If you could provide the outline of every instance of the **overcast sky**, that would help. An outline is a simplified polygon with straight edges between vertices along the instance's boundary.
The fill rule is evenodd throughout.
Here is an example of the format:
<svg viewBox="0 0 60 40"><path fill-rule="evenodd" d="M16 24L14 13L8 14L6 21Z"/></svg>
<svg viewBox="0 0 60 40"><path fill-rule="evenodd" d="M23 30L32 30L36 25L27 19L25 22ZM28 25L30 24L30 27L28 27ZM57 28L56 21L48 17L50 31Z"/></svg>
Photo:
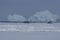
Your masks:
<svg viewBox="0 0 60 40"><path fill-rule="evenodd" d="M16 14L20 14L26 17L28 17L35 14L35 13L39 11L48 10L52 12L53 13L59 14L60 16L60 1L58 0L0 0L0 21L3 20L7 20L7 16L10 14L14 14L10 12L13 12L11 11L18 13Z"/></svg>

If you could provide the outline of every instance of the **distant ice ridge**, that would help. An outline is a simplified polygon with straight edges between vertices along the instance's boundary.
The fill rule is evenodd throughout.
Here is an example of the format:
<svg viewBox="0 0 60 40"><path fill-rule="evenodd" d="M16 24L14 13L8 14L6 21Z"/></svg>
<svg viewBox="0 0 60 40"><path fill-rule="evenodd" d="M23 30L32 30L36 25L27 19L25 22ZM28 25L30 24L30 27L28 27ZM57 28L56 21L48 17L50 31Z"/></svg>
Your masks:
<svg viewBox="0 0 60 40"><path fill-rule="evenodd" d="M13 31L26 32L33 32L37 31L40 32L45 32L43 31L48 32L60 32L60 23L49 24L45 23L32 23L28 24L20 23L0 23L0 31Z"/></svg>

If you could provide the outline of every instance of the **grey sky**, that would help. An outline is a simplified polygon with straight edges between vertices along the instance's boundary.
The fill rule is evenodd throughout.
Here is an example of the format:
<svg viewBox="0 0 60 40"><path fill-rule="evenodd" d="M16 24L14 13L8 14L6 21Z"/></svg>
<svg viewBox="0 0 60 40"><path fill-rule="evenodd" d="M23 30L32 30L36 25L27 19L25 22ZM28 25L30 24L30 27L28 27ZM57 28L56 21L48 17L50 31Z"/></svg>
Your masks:
<svg viewBox="0 0 60 40"><path fill-rule="evenodd" d="M60 5L59 7L60 3L60 0L0 0L0 21L3 20L7 20L7 16L10 14L14 14L12 13L11 12L14 7L14 12L17 12L15 13L20 14L26 17L28 17L34 14L39 11L46 10L48 9L49 10L53 13L59 14L60 16L59 12L60 14Z"/></svg>

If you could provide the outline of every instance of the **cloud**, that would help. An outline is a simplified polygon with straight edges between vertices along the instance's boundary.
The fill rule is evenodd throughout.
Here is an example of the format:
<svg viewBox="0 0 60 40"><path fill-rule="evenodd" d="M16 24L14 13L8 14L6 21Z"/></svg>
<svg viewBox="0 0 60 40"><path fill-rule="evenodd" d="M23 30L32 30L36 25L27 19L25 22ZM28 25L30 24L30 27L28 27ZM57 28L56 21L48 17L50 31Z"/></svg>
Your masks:
<svg viewBox="0 0 60 40"><path fill-rule="evenodd" d="M22 15L14 14L12 15L8 15L8 21L26 21L26 20Z"/></svg>
<svg viewBox="0 0 60 40"><path fill-rule="evenodd" d="M28 21L30 21L34 22L32 21L37 22L50 22L48 21L56 22L57 20L58 18L59 20L59 16L50 12L49 10L45 10L45 11L38 12L34 15L29 18Z"/></svg>

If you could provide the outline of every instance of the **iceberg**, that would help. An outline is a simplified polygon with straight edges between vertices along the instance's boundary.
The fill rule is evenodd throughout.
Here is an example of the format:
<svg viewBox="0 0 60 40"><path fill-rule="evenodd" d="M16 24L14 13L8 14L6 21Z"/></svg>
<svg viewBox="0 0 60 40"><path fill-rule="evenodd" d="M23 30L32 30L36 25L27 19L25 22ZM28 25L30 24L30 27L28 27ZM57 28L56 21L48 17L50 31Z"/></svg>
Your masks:
<svg viewBox="0 0 60 40"><path fill-rule="evenodd" d="M44 23L50 22L48 23L52 22L56 22L57 20L58 18L59 20L59 16L56 14L51 13L49 10L45 10L45 11L38 12L34 15L28 18L28 21L35 22L46 22Z"/></svg>
<svg viewBox="0 0 60 40"><path fill-rule="evenodd" d="M12 15L8 15L8 21L20 21L21 22L26 21L26 17L25 19L22 15L14 14Z"/></svg>

